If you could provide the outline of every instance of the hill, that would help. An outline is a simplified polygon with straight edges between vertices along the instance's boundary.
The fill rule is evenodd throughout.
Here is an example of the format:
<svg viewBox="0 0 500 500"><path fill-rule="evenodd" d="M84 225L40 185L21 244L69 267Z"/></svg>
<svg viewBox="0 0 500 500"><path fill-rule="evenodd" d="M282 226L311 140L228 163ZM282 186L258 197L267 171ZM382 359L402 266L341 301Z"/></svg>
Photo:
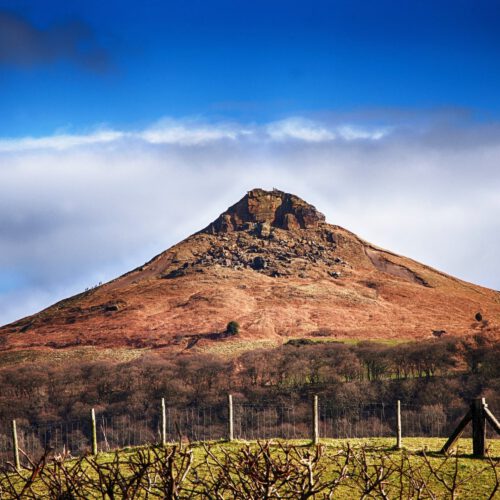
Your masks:
<svg viewBox="0 0 500 500"><path fill-rule="evenodd" d="M297 196L276 190L268 191L254 189L223 213L209 226L172 247L136 269L108 283L59 302L40 312L0 328L1 350L72 348L92 346L99 348L124 348L149 347L179 352L212 348L223 340L229 346L252 346L265 341L278 345L291 337L320 337L325 340L368 339L406 340L427 338L444 331L449 335L464 335L471 331L476 313L480 312L494 331L500 322L500 292L468 283L369 243L344 228L327 223L323 214ZM230 320L240 323L240 333L229 338L224 328Z"/></svg>

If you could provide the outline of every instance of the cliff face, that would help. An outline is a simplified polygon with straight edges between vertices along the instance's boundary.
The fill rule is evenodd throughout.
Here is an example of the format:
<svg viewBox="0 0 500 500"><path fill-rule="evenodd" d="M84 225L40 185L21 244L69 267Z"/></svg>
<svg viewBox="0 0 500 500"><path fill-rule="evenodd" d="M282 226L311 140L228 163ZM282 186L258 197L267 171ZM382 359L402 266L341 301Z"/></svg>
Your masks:
<svg viewBox="0 0 500 500"><path fill-rule="evenodd" d="M275 190L270 192L259 189L255 189L248 193L237 203L231 207L212 223L204 231L212 234L222 232L226 232L265 228L268 230L272 227L286 230L315 228L326 220L324 215L317 211L316 208L294 195Z"/></svg>
<svg viewBox="0 0 500 500"><path fill-rule="evenodd" d="M294 195L275 190L253 189L206 228L167 250L142 266L106 284L62 301L41 312L0 328L0 344L4 350L23 349L71 348L91 345L99 347L149 347L183 351L214 348L223 339L223 343L249 348L257 347L264 342L278 344L291 337L320 336L336 339L414 339L432 336L432 331L444 331L448 334L465 335L474 328L474 315L480 311L494 329L500 321L500 293L460 281L412 260L373 246L343 228L326 223L325 218L316 208ZM228 338L223 334L227 321L238 321L241 327L238 336Z"/></svg>

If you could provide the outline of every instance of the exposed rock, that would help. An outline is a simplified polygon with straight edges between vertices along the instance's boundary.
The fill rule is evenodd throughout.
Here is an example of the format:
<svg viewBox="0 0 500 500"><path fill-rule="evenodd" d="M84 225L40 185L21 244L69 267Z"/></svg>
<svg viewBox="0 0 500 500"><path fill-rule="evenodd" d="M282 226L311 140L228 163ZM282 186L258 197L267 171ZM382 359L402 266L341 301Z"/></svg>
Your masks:
<svg viewBox="0 0 500 500"><path fill-rule="evenodd" d="M263 238L268 238L271 234L271 224L267 221L256 224L258 225L257 226L257 231L259 236Z"/></svg>
<svg viewBox="0 0 500 500"><path fill-rule="evenodd" d="M187 275L185 269L181 268L179 268L171 271L169 273L163 274L159 277L166 279L172 279Z"/></svg>
<svg viewBox="0 0 500 500"><path fill-rule="evenodd" d="M228 214L222 214L221 216L214 224L216 227L216 232L224 233L229 232L234 230L234 227L231 218L232 217Z"/></svg>
<svg viewBox="0 0 500 500"><path fill-rule="evenodd" d="M260 223L262 229L265 222L270 226L288 230L295 229L308 229L317 227L325 222L325 216L317 211L315 207L307 203L298 197L278 190L266 191L258 188L248 192L244 198L231 207L205 229L203 231L211 234L224 232L248 230L252 223Z"/></svg>
<svg viewBox="0 0 500 500"><path fill-rule="evenodd" d="M293 230L300 229L300 225L296 217L293 213L285 213L283 219L283 228L287 230Z"/></svg>
<svg viewBox="0 0 500 500"><path fill-rule="evenodd" d="M390 253L367 247L365 250L366 254L370 259L374 266L379 270L386 273L418 284L427 287L431 286L425 279L409 268L405 266L390 260Z"/></svg>

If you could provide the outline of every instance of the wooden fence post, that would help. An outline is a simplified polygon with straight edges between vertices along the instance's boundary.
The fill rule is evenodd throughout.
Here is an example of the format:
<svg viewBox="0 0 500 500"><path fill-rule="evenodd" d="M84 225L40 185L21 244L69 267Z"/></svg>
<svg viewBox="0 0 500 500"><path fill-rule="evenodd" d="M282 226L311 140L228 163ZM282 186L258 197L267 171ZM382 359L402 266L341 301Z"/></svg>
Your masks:
<svg viewBox="0 0 500 500"><path fill-rule="evenodd" d="M460 437L468 423L472 421L473 455L483 458L486 454L486 420L490 424L497 433L500 434L500 424L493 414L488 408L485 398L479 398L472 401L470 408L458 425L441 450L442 453L446 453L450 450Z"/></svg>
<svg viewBox="0 0 500 500"><path fill-rule="evenodd" d="M91 413L92 437L92 455L97 455L98 451L97 446L97 434L96 421L95 412L94 408L92 408Z"/></svg>
<svg viewBox="0 0 500 500"><path fill-rule="evenodd" d="M20 471L20 464L19 453L18 440L17 431L16 420L12 420L12 435L13 445L14 463L16 470Z"/></svg>
<svg viewBox="0 0 500 500"><path fill-rule="evenodd" d="M161 437L162 445L165 446L167 441L166 430L166 411L165 398L161 398L161 407L162 411L161 420L162 424L161 431Z"/></svg>
<svg viewBox="0 0 500 500"><path fill-rule="evenodd" d="M319 443L319 411L318 396L314 394L312 409L312 441L315 446Z"/></svg>
<svg viewBox="0 0 500 500"><path fill-rule="evenodd" d="M401 413L401 401L397 399L397 441L396 448L401 450L402 446L402 434Z"/></svg>
<svg viewBox="0 0 500 500"><path fill-rule="evenodd" d="M486 405L485 398L480 398L473 400L471 407L472 412L473 442L473 455L480 457L484 457L486 453L486 417L484 409L485 405Z"/></svg>
<svg viewBox="0 0 500 500"><path fill-rule="evenodd" d="M233 441L234 439L234 431L233 412L233 404L232 395L228 393L228 441Z"/></svg>

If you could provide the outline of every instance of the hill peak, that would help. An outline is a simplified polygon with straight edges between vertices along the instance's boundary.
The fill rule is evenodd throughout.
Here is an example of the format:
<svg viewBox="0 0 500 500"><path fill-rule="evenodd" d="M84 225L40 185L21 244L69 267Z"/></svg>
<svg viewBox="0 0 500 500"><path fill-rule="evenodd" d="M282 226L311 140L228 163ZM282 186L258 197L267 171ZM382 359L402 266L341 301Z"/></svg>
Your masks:
<svg viewBox="0 0 500 500"><path fill-rule="evenodd" d="M262 342L280 343L289 338L324 336L334 339L421 338L432 336L434 331L460 335L470 332L472 319L478 310L490 319L490 326L497 327L500 316L500 303L497 292L462 282L417 262L371 245L344 228L326 223L323 214L297 196L277 190L253 189L206 228L171 247L141 266L108 283L66 299L36 314L0 328L0 350L75 347L138 347L165 348L177 353L198 349L226 349L212 342L224 338L223 329L229 321L238 321L241 327L239 335L226 339L239 349Z"/></svg>
<svg viewBox="0 0 500 500"><path fill-rule="evenodd" d="M257 188L251 190L239 201L224 212L202 232L221 233L251 229L255 226L266 226L289 230L305 229L314 228L325 222L325 216L313 206L295 195L275 189L270 191Z"/></svg>

